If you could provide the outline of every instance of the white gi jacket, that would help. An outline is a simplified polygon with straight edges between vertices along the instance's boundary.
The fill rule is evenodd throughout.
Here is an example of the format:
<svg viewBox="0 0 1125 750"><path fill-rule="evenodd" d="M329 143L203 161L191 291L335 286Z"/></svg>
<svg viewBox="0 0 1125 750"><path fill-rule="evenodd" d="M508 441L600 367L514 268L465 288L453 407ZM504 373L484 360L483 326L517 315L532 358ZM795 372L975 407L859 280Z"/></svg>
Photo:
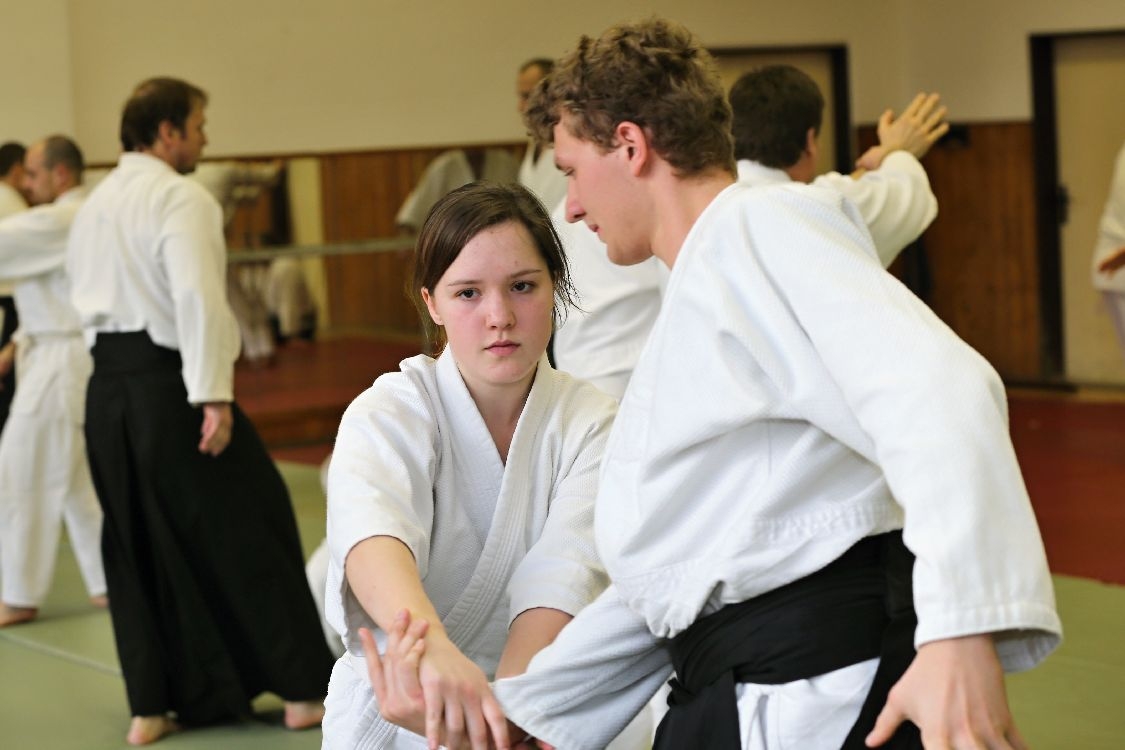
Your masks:
<svg viewBox="0 0 1125 750"><path fill-rule="evenodd" d="M81 335L78 317L69 301L69 287L64 268L68 232L85 194L76 186L52 202L0 220L0 279L15 282L14 297L20 313L20 327L16 334L19 380L11 408L11 416L0 441L0 536L3 540L5 601L23 606L39 606L47 593L59 537L59 525L65 514L70 538L88 588L92 594L105 593L100 547L101 515L89 474L83 432L86 385L93 365Z"/></svg>
<svg viewBox="0 0 1125 750"><path fill-rule="evenodd" d="M1125 246L1125 145L1117 155L1112 179L1104 210L1099 225L1099 232L1092 265L1093 284L1097 290L1125 294L1125 268L1109 275L1097 271L1097 266L1117 249Z"/></svg>
<svg viewBox="0 0 1125 750"><path fill-rule="evenodd" d="M14 295L21 320L16 336L18 356L23 360L38 340L75 338L78 345L68 366L73 367L78 376L70 379L75 392L66 394L67 412L77 425L83 422L85 381L90 369L89 355L81 344L81 330L77 314L69 300L69 285L64 268L67 237L75 215L83 202L84 190L77 186L60 196L55 201L9 217L0 223L0 279L15 283ZM33 410L46 391L60 387L49 373L38 373L43 377L35 377L21 368L20 381L16 396Z"/></svg>
<svg viewBox="0 0 1125 750"><path fill-rule="evenodd" d="M511 182L519 170L513 154L505 149L491 148L485 150L480 175L475 174L466 153L459 148L440 153L426 168L419 179L418 183L404 201L395 217L396 225L418 231L435 203L452 190L479 179L503 183Z"/></svg>
<svg viewBox="0 0 1125 750"><path fill-rule="evenodd" d="M582 222L568 223L565 218L565 197L551 216L569 261L572 282L578 293L577 309L569 309L555 331L553 349L556 367L588 381L620 400L659 311L663 289L668 276L668 269L654 257L632 266L618 266L608 259L605 244Z"/></svg>
<svg viewBox="0 0 1125 750"><path fill-rule="evenodd" d="M607 446L595 520L597 546L612 580L611 588L567 626L553 645L535 657L526 675L498 682L496 692L511 719L537 736L567 748L596 748L645 702L670 668L658 640L678 634L704 614L760 595L822 568L861 538L902 527L906 544L915 553L914 594L919 621L915 643L992 631L1005 669L1027 669L1040 661L1059 643L1061 630L1042 544L1010 440L1004 390L993 369L875 261L862 220L838 192L795 184L764 190L734 184L719 195L697 220L676 259L658 320L633 375Z"/></svg>
<svg viewBox="0 0 1125 750"><path fill-rule="evenodd" d="M67 269L72 288L72 301L79 314L90 347L99 332L131 332L146 330L156 344L179 351L183 360L182 374L190 402L233 401L233 365L240 348L238 330L226 298L226 248L222 231L222 212L216 200L199 184L176 173L167 163L151 155L134 152L121 155L117 168L99 182L76 217L68 246Z"/></svg>
<svg viewBox="0 0 1125 750"><path fill-rule="evenodd" d="M554 337L554 357L558 368L589 380L620 400L658 311L668 270L654 258L633 266L617 266L608 260L605 245L583 223L569 224L565 221L565 202L552 215L570 261L573 282L579 293L579 310L569 312ZM915 240L936 217L937 204L924 169L913 155L898 150L885 158L879 170L867 172L858 180L835 172L817 177L813 184L834 188L855 203L874 240L881 264L888 267L906 245ZM739 182L752 186L783 184L792 181L784 170L770 168L749 160L738 161Z"/></svg>
<svg viewBox="0 0 1125 750"><path fill-rule="evenodd" d="M854 203L871 234L882 265L887 268L905 247L919 237L937 216L937 201L931 190L926 172L917 159L909 152L898 150L886 156L879 169L865 172L858 180L834 171L815 177L812 184L835 189ZM751 160L739 160L737 164L739 181L750 186L784 183L792 180L784 170L768 167Z"/></svg>
<svg viewBox="0 0 1125 750"><path fill-rule="evenodd" d="M540 149L538 158L535 157L535 144L532 140L528 145L518 171L518 182L533 192L540 200L548 211L565 199L567 191L566 178L554 164L554 148L544 147Z"/></svg>
<svg viewBox="0 0 1125 750"><path fill-rule="evenodd" d="M402 361L400 372L383 375L349 406L340 427L328 475L328 540L330 555L325 616L343 637L348 651L335 667L329 689L324 727L325 748L413 747L425 740L381 720L370 685L356 629L370 627L382 643L383 635L352 594L343 571L346 557L356 543L376 535L393 536L406 544L416 558L425 591L438 612L451 640L488 675L494 674L512 619L530 607L551 607L574 615L602 591L607 581L594 549L592 530L594 500L601 457L615 409L615 402L592 386L551 369L544 356L514 434L506 465L502 460L448 350L436 361L421 355Z"/></svg>

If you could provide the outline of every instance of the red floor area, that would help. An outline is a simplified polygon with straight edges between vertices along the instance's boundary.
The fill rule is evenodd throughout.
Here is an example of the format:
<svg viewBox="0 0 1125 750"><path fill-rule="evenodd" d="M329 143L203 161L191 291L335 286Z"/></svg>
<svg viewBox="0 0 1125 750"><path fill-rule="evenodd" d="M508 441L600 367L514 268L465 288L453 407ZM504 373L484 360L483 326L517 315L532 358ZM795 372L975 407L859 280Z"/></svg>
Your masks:
<svg viewBox="0 0 1125 750"><path fill-rule="evenodd" d="M1080 401L1051 394L1016 392L1010 397L1012 437L1039 521L1051 567L1054 572L1125 584L1125 403ZM258 427L276 459L318 464L329 454L337 423L348 403L381 373L396 369L399 361L419 351L418 344L381 342L368 339L339 339L280 349L277 365L269 369L253 370L240 366L235 377L239 402Z"/></svg>
<svg viewBox="0 0 1125 750"><path fill-rule="evenodd" d="M1010 397L1010 420L1012 437L1043 536L1051 569L1056 572L1125 585L1125 403L1080 401L1044 396L1015 394Z"/></svg>

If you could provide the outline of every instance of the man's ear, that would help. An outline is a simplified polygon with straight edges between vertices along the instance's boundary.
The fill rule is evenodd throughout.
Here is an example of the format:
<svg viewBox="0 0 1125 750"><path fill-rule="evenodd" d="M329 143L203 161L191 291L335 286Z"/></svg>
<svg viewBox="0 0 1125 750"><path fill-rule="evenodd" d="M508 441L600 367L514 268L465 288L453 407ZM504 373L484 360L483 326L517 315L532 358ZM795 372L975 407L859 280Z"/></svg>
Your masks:
<svg viewBox="0 0 1125 750"><path fill-rule="evenodd" d="M652 152L648 132L638 124L628 121L623 121L617 125L614 132L616 144L621 148L629 163L631 175L638 176L649 163Z"/></svg>
<svg viewBox="0 0 1125 750"><path fill-rule="evenodd" d="M430 316L435 325L442 326L443 322L435 307L433 299L428 289L423 287L420 292L423 300L426 306Z"/></svg>
<svg viewBox="0 0 1125 750"><path fill-rule="evenodd" d="M816 128L810 127L807 132L805 150L809 153L815 155L818 148L818 133Z"/></svg>
<svg viewBox="0 0 1125 750"><path fill-rule="evenodd" d="M158 127L158 140L166 142L172 140L174 134L181 133L182 131L174 126L172 122L168 120L163 120Z"/></svg>

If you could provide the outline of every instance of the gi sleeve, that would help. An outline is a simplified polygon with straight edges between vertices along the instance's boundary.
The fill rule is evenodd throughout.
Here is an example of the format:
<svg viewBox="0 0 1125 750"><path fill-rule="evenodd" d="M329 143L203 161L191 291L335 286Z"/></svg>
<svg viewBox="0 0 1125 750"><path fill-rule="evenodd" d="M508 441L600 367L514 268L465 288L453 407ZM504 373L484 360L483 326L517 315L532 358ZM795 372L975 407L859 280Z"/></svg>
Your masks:
<svg viewBox="0 0 1125 750"><path fill-rule="evenodd" d="M616 409L613 399L589 387L584 387L582 396L565 404L566 440L551 495L546 521L541 533L515 571L509 583L510 606L509 623L525 610L537 607L548 607L575 615L604 589L608 580L597 554L593 536L594 504L598 491L598 478L606 441ZM573 429L580 420L587 422L585 429Z"/></svg>
<svg viewBox="0 0 1125 750"><path fill-rule="evenodd" d="M918 238L937 216L937 203L924 168L912 154L904 151L894 151L884 159L879 169L865 172L859 179L833 172L816 178L812 184L828 187L841 193L854 203L871 234L881 264L887 268L905 247Z"/></svg>
<svg viewBox="0 0 1125 750"><path fill-rule="evenodd" d="M70 223L75 211L66 206L47 205L14 214L0 220L0 279L19 279L32 277L53 271L64 266L66 254L66 246Z"/></svg>
<svg viewBox="0 0 1125 750"><path fill-rule="evenodd" d="M196 404L208 402L233 400L233 363L239 352L239 339L236 324L226 299L226 250L222 230L221 210L216 202L198 184L182 181L168 194L162 231L157 251L171 290L178 344L183 363L182 374L190 402Z"/></svg>
<svg viewBox="0 0 1125 750"><path fill-rule="evenodd" d="M1096 265L1118 249L1125 246L1125 146L1118 154L1105 206L1099 225L1099 236L1095 256L1095 279L1098 280L1099 273L1096 269ZM1119 271L1117 275L1125 277L1125 271Z"/></svg>
<svg viewBox="0 0 1125 750"><path fill-rule="evenodd" d="M618 735L651 698L672 672L671 661L663 642L652 635L643 619L628 609L612 585L562 630L554 642L535 656L524 674L494 682L494 692L508 717L521 728L538 738L568 750L600 750Z"/></svg>
<svg viewBox="0 0 1125 750"><path fill-rule="evenodd" d="M1043 546L1008 432L1005 390L994 370L897 280L872 261L858 217L830 193L803 188L805 193L789 189L774 193L769 206L770 219L746 225L758 257L779 298L789 307L869 440L870 446L854 446L881 467L891 492L905 512L904 540L917 558L914 573L914 596L919 622L915 643L981 633L995 633L1000 658L1009 670L1032 667L1058 644L1061 632Z"/></svg>
<svg viewBox="0 0 1125 750"><path fill-rule="evenodd" d="M327 535L331 561L330 586L326 595L326 616L339 633L353 632L358 625L371 626L349 587L344 573L346 557L357 543L375 536L391 536L406 544L418 564L420 577L426 577L434 512L433 493L438 440L435 417L404 374L394 373L382 376L349 406L342 419L328 471L327 490Z"/></svg>

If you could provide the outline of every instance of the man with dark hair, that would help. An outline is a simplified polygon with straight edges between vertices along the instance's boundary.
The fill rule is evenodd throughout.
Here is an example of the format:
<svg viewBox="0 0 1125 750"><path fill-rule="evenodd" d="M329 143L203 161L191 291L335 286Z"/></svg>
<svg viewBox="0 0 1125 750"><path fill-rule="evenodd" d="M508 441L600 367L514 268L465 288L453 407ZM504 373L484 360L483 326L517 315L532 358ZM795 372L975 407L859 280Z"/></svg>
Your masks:
<svg viewBox="0 0 1125 750"><path fill-rule="evenodd" d="M35 207L0 220L0 280L13 280L22 320L13 342L0 351L0 371L7 371L18 354L21 374L9 418L0 437L0 627L34 620L50 586L63 520L92 603L104 607L106 588L100 549L102 517L89 472L82 429L86 382L91 370L90 356L82 341L78 317L69 301L69 287L64 268L66 245L71 223L83 200L81 152L71 139L56 135L32 145L25 154L25 186Z"/></svg>
<svg viewBox="0 0 1125 750"><path fill-rule="evenodd" d="M766 66L742 75L731 88L732 129L740 182L750 185L764 185L793 181L829 187L845 195L855 204L871 232L881 263L888 267L903 248L918 238L937 215L937 203L919 160L949 128L937 94L919 94L897 119L889 110L882 114L878 126L879 144L866 152L858 162L858 169L849 176L834 172L817 176L818 138L822 124L824 100L815 82L805 73L789 65Z"/></svg>
<svg viewBox="0 0 1125 750"><path fill-rule="evenodd" d="M519 169L518 182L534 192L549 212L553 210L565 196L566 188L565 181L554 166L553 149L532 139L528 145ZM525 111L529 97L539 82L551 72L554 61L548 58L533 58L522 64L519 69L516 81L517 109L522 117Z"/></svg>
<svg viewBox="0 0 1125 750"><path fill-rule="evenodd" d="M140 84L124 107L120 131L124 152L116 168L99 183L76 218L67 252L73 299L92 349L94 370L89 383L85 424L92 477L105 515L103 546L115 634L133 720L126 740L132 744L153 742L177 727L250 715L250 698L268 689L285 699L285 725L295 729L319 724L332 663L304 577L300 543L287 489L250 422L232 401L233 364L239 349L237 329L225 296L226 263L221 208L202 186L181 176L193 170L206 143L203 91L183 81L159 77Z"/></svg>
<svg viewBox="0 0 1125 750"><path fill-rule="evenodd" d="M737 184L728 106L711 56L682 25L656 19L612 28L564 57L530 101L526 117L538 139L554 142L556 163L568 177L567 215L597 231L614 263L633 264L654 255L672 269L662 308L637 364L607 445L595 516L596 540L612 586L574 619L520 677L498 681L494 691L512 720L543 741L576 750L601 747L649 697L675 665L671 706L657 736L657 748L726 748L920 746L919 732L937 747L971 736L990 748L1023 748L1006 703L1002 670L1033 667L1059 644L1061 630L1043 548L1007 430L1004 390L995 372L882 267L855 208L837 192L800 184L760 190Z"/></svg>
<svg viewBox="0 0 1125 750"><path fill-rule="evenodd" d="M25 210L28 206L24 190L24 170L23 165L26 149L22 144L15 142L7 142L0 146L0 219ZM0 283L0 348L8 346L12 335L18 327L19 321L13 296L13 286L9 283ZM14 368L10 368L0 379L0 430L5 424L13 397L16 381Z"/></svg>
<svg viewBox="0 0 1125 750"><path fill-rule="evenodd" d="M23 193L23 166L26 150L24 146L16 142L7 142L0 146L0 218L25 209L29 206Z"/></svg>
<svg viewBox="0 0 1125 750"><path fill-rule="evenodd" d="M775 169L786 169L797 163L805 152L813 150L822 125L824 98L816 83L805 73L790 65L765 66L742 75L731 88L729 96L733 116L732 129L736 159L749 159ZM799 181L812 181L810 177Z"/></svg>

